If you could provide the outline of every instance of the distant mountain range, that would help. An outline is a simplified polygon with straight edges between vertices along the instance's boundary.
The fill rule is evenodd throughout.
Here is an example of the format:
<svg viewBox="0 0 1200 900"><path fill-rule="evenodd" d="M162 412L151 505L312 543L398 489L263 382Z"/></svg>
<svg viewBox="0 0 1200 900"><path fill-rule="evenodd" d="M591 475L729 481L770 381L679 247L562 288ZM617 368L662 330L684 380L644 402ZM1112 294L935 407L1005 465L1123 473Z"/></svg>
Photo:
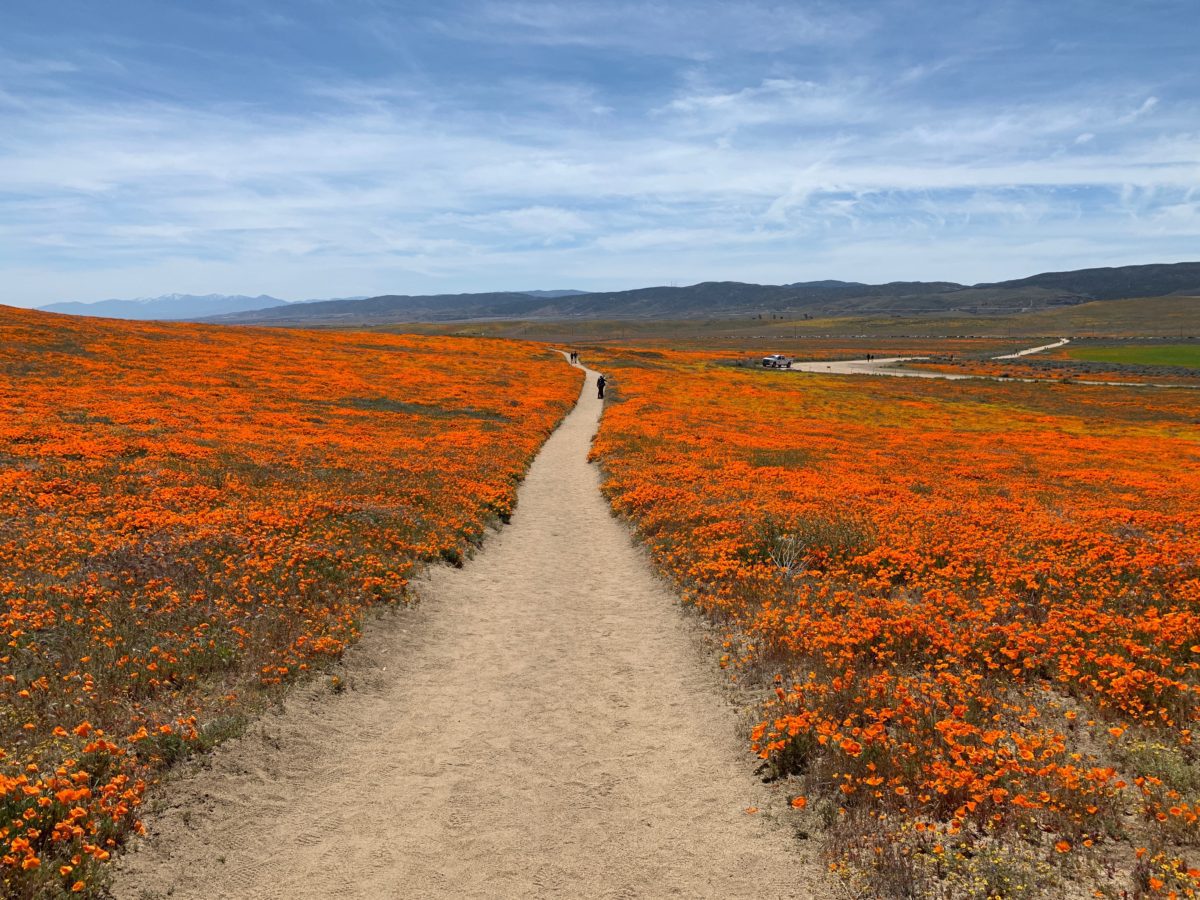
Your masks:
<svg viewBox="0 0 1200 900"><path fill-rule="evenodd" d="M952 282L895 282L880 284L826 280L767 286L737 282L705 282L684 287L662 286L612 292L548 290L429 295L388 295L291 302L268 296L174 294L137 300L107 300L94 303L55 303L40 308L53 312L130 319L183 320L304 327L493 319L646 318L677 319L756 315L813 316L959 314L993 315L1068 306L1092 301L1175 295L1200 296L1200 261L1045 273L1011 281L965 285Z"/></svg>
<svg viewBox="0 0 1200 900"><path fill-rule="evenodd" d="M91 302L61 302L38 307L44 311L75 315L138 320L197 320L216 316L290 305L314 301L287 301L268 295L255 296L210 294L200 295L174 293L157 297L127 300L113 299ZM365 299L360 296L338 299L349 301Z"/></svg>
<svg viewBox="0 0 1200 900"><path fill-rule="evenodd" d="M74 315L135 320L177 320L192 321L247 312L301 304L354 302L366 300L365 296L348 297L322 301L317 300L287 301L268 295L255 296L210 294L200 295L174 293L152 298L112 299L90 302L60 302L38 307L43 311ZM550 299L579 295L586 292L572 290L528 291L520 295Z"/></svg>
<svg viewBox="0 0 1200 900"><path fill-rule="evenodd" d="M831 280L765 285L736 282L706 282L684 287L652 287L614 292L542 291L407 296L389 295L353 300L335 300L286 305L213 317L212 322L299 326L371 325L404 322L431 322L485 319L644 318L675 319L750 315L833 316L880 314L937 314L956 313L992 315L1073 305L1098 300L1200 294L1200 261L1046 273L1018 280L970 285L947 282L894 282L878 285Z"/></svg>
<svg viewBox="0 0 1200 900"><path fill-rule="evenodd" d="M534 297L554 299L563 297L584 295L589 292L567 289L569 290L535 290L518 292Z"/></svg>

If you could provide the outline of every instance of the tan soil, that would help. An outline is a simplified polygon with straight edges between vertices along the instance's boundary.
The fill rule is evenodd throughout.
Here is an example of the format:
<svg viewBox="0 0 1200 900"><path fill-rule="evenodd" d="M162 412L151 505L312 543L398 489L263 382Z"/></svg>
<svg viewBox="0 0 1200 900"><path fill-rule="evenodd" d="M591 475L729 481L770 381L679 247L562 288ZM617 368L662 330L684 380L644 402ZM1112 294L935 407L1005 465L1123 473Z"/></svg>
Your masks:
<svg viewBox="0 0 1200 900"><path fill-rule="evenodd" d="M832 889L784 824L744 810L780 800L752 776L753 764L712 664L698 652L696 626L659 581L600 496L598 472L585 459L601 410L590 372L579 404L547 443L528 473L514 518L463 568L433 570L420 587L421 604L380 620L346 659L348 690L338 695L315 683L167 788L162 803L171 805L148 818L149 838L117 868L117 898L664 897L826 897Z"/></svg>
<svg viewBox="0 0 1200 900"><path fill-rule="evenodd" d="M864 359L821 362L809 362L793 363L791 369L799 371L846 375L865 374L955 380L987 376L933 372L901 368L904 362L925 360L929 357L888 357L868 360ZM1021 350L1014 353L992 357L996 360L1015 359L1063 346L1070 341L1067 337L1054 343ZM1023 381L1033 379L1019 379Z"/></svg>
<svg viewBox="0 0 1200 900"><path fill-rule="evenodd" d="M902 363L927 359L927 357L890 357L870 360L863 359L834 361L794 362L790 368L795 371L840 375L880 375L900 377L931 378L953 380L975 377L970 375L941 373L901 368Z"/></svg>
<svg viewBox="0 0 1200 900"><path fill-rule="evenodd" d="M1054 349L1065 345L1070 342L1070 338L1062 338L1057 341L1049 344L1024 349L1013 353L991 357L992 359L999 360L1016 359Z"/></svg>
<svg viewBox="0 0 1200 900"><path fill-rule="evenodd" d="M930 357L894 357L855 360L795 362L790 367L791 371L838 375L874 375L949 380L975 379L1011 383L1042 383L1063 384L1062 378L1001 377L992 375L951 373L903 368L904 363L928 360ZM1078 385L1141 388L1180 388L1195 387L1184 383L1170 383L1121 381L1107 381L1072 378L1071 383ZM1064 338L1054 343L1026 349L1010 354L990 357L994 360L1016 359L1064 346L1070 339Z"/></svg>

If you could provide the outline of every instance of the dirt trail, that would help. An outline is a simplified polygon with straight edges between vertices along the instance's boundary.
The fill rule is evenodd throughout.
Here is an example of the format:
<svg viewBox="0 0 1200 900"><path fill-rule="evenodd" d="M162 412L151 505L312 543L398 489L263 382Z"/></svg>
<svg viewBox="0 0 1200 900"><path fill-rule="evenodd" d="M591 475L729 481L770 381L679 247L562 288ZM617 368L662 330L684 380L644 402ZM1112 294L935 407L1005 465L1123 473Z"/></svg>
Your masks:
<svg viewBox="0 0 1200 900"><path fill-rule="evenodd" d="M903 368L903 363L928 360L925 356L798 362L792 364L789 370L816 373L842 375L873 375L950 380L975 379L1011 383L1038 383L1061 384L1065 382L1060 378L1004 377L989 375L952 373ZM1187 388L1195 386L1185 384L1152 382L1112 381L1072 378L1070 383L1078 385L1138 388ZM994 360L1016 359L1063 346L1071 341L1068 337L1054 343L1025 349L1014 353L990 357Z"/></svg>
<svg viewBox="0 0 1200 900"><path fill-rule="evenodd" d="M420 587L421 603L375 625L347 658L352 688L337 696L317 684L213 755L205 767L170 786L171 808L149 817L150 839L122 862L115 891L118 898L581 897L824 897L830 890L784 828L744 810L765 800L712 667L697 652L695 626L653 574L598 492L598 473L584 461L601 409L590 372L580 402L532 464L513 519L462 570L435 569Z"/></svg>
<svg viewBox="0 0 1200 900"><path fill-rule="evenodd" d="M979 376L967 374L944 373L900 368L904 362L928 360L926 356L911 356L819 362L792 363L791 370L832 374L868 374L901 377L932 378L948 380L958 380L992 376ZM996 360L1015 359L1063 346L1069 342L1070 338L1063 338L1054 343L1025 349L1009 354L991 357ZM1039 379L1018 379L1025 381L1035 381Z"/></svg>
<svg viewBox="0 0 1200 900"><path fill-rule="evenodd" d="M942 373L900 368L901 363L927 359L927 357L888 357L872 359L817 361L819 362L796 362L790 367L792 371L798 371L842 375L881 375L899 377L932 378L955 380L976 377L971 375Z"/></svg>
<svg viewBox="0 0 1200 900"><path fill-rule="evenodd" d="M1062 338L1057 341L1049 344L1023 349L1013 353L991 357L992 359L999 360L1016 359L1064 346L1071 341L1069 338Z"/></svg>

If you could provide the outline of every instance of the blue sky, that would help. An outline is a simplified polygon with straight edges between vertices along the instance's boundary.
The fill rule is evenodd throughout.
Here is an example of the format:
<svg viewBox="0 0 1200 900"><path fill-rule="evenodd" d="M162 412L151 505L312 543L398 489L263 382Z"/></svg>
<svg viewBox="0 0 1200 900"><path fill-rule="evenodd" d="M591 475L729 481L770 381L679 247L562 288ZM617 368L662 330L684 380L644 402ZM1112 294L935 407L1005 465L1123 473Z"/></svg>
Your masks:
<svg viewBox="0 0 1200 900"><path fill-rule="evenodd" d="M0 3L0 302L21 305L182 292L267 293L286 298L565 287L606 289L718 279L779 283L821 278L994 280L1056 269L1200 259L1200 9L1196 0L999 0L840 2L572 2L449 0L437 4L372 0L55 0Z"/></svg>

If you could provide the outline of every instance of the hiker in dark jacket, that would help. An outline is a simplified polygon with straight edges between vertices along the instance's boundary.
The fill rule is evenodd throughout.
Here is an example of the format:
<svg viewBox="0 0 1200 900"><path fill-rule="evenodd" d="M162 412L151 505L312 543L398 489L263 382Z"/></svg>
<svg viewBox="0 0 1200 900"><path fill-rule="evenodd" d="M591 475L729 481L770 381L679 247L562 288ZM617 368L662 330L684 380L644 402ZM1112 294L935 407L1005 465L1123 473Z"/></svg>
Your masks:
<svg viewBox="0 0 1200 900"><path fill-rule="evenodd" d="M601 374L598 378L597 381L598 399L603 399L605 390L606 382L605 376Z"/></svg>

